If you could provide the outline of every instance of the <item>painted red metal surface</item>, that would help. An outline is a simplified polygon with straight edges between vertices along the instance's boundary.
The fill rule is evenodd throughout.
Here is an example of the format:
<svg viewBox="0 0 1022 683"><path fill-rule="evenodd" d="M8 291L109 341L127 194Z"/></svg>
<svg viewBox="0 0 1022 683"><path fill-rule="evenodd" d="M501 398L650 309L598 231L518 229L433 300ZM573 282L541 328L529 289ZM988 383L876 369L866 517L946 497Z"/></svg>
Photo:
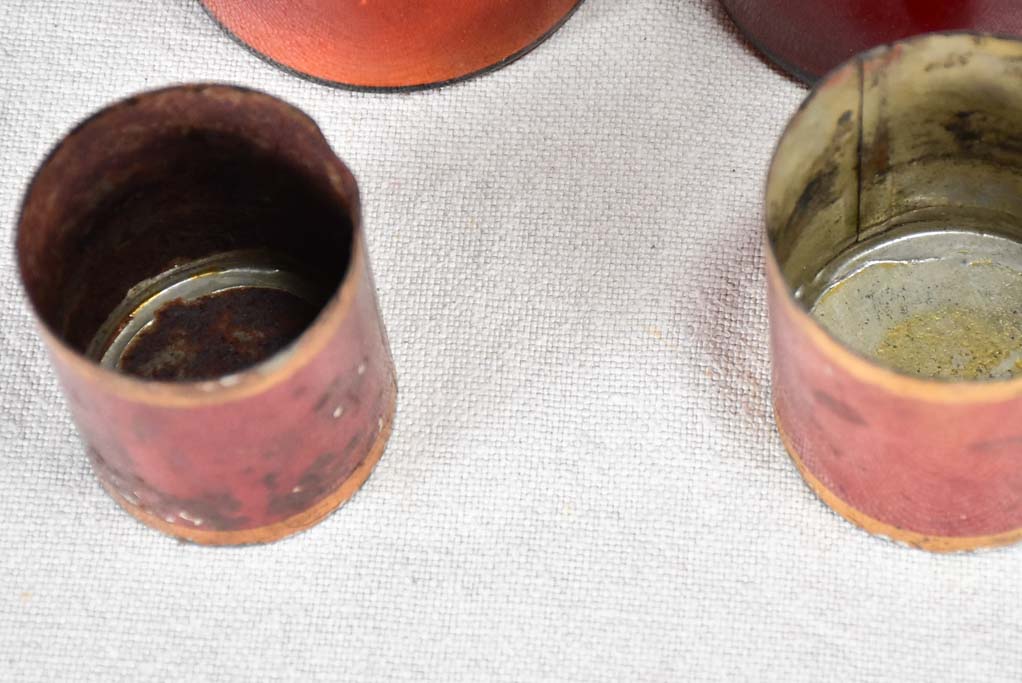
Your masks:
<svg viewBox="0 0 1022 683"><path fill-rule="evenodd" d="M78 127L45 162L27 193L19 226L18 245L23 281L43 324L39 325L100 482L124 508L147 524L181 538L207 544L237 544L272 541L316 523L352 495L367 478L380 457L390 432L396 397L395 375L365 248L357 183L311 120L287 104L263 94L225 86L184 86L140 96L112 107ZM142 167L117 163L108 135L124 131L119 138L127 156L135 143L145 151L149 134L162 140L180 130L190 141L201 135L254 136L271 154L294 155L291 163L305 165L350 215L350 253L342 281L310 327L285 350L251 368L218 379L188 382L149 382L100 366L56 330L49 306L69 294L52 268L45 267L49 240L58 240L62 225L82 207L70 193L78 186L89 203L89 183L77 181L109 174L109 182L166 160L142 156ZM168 260L175 256L173 242L163 242Z"/></svg>
<svg viewBox="0 0 1022 683"><path fill-rule="evenodd" d="M351 0L202 0L211 15L231 34L258 53L281 66L304 75L330 83L368 89L404 89L444 84L502 66L522 55L554 32L582 0L389 0L382 2Z"/></svg>
<svg viewBox="0 0 1022 683"><path fill-rule="evenodd" d="M73 415L102 484L120 501L142 514L144 522L155 517L166 523L162 530L197 541L244 542L270 540L282 531L304 528L335 507L333 496L351 479L365 480L378 459L390 429L395 396L393 371L368 274L364 267L356 282L349 310L337 322L322 348L273 385L248 395L195 405L174 405L113 391L91 372L82 372L78 364L60 353L54 357Z"/></svg>
<svg viewBox="0 0 1022 683"><path fill-rule="evenodd" d="M869 531L932 550L956 550L1012 543L1022 538L1022 466L1018 457L1022 446L1022 391L1017 383L1000 386L938 387L933 383L902 376L865 361L835 342L792 300L772 258L768 264L774 399L777 423L789 451L812 488L836 511Z"/></svg>
<svg viewBox="0 0 1022 683"><path fill-rule="evenodd" d="M813 81L856 54L872 47L922 33L955 30L970 30L1003 34L1022 35L1022 4L1016 0L721 0L728 12L753 43L784 68L806 81Z"/></svg>

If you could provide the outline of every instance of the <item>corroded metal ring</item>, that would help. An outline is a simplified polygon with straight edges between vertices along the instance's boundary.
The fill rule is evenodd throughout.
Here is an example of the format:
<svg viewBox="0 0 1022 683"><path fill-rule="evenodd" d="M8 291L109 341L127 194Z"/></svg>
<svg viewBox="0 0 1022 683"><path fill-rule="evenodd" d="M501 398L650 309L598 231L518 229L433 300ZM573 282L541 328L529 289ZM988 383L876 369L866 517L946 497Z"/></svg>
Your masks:
<svg viewBox="0 0 1022 683"><path fill-rule="evenodd" d="M312 525L349 498L369 476L389 438L396 400L395 374L366 253L357 183L311 119L291 106L262 93L223 85L194 85L147 93L111 106L81 124L64 139L41 166L25 196L17 234L17 250L22 280L100 482L125 509L148 525L175 536L204 544L240 544L271 541Z"/></svg>

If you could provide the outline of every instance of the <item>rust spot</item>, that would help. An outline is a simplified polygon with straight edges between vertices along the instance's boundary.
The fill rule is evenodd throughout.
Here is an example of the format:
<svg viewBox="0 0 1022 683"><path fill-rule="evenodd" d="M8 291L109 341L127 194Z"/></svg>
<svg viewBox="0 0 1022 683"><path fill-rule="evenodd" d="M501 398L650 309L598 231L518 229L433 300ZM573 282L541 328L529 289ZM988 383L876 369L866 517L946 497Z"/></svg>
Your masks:
<svg viewBox="0 0 1022 683"><path fill-rule="evenodd" d="M865 427L868 423L858 412L842 401L823 391L814 391L813 395L819 405L821 405L838 417L853 424Z"/></svg>
<svg viewBox="0 0 1022 683"><path fill-rule="evenodd" d="M340 456L335 452L325 452L319 456L301 478L298 484L304 488L310 489L319 487L327 480L332 479L335 474L340 470L344 468L344 458Z"/></svg>
<svg viewBox="0 0 1022 683"><path fill-rule="evenodd" d="M1012 449L1022 455L1022 436L1008 437L971 443L968 448L974 452L983 453L988 453L1005 449Z"/></svg>
<svg viewBox="0 0 1022 683"><path fill-rule="evenodd" d="M242 370L269 357L292 341L312 322L318 311L306 301L288 292L263 288L242 288L209 295L187 302L179 300L170 303L158 311L153 324L144 330L127 348L121 361L121 369L131 374L154 380L200 380L216 378Z"/></svg>
<svg viewBox="0 0 1022 683"><path fill-rule="evenodd" d="M362 405L362 401L361 394L354 390L350 390L346 395L346 404L356 408Z"/></svg>
<svg viewBox="0 0 1022 683"><path fill-rule="evenodd" d="M325 393L320 396L315 405L313 410L317 413L322 412L331 401L331 393L329 389Z"/></svg>
<svg viewBox="0 0 1022 683"><path fill-rule="evenodd" d="M818 208L824 208L834 202L837 198L834 192L837 175L837 168L829 167L816 175L805 187L796 204L795 214L803 214Z"/></svg>
<svg viewBox="0 0 1022 683"><path fill-rule="evenodd" d="M873 176L878 180L888 173L890 169L890 134L887 117L881 116L876 124L872 140L863 151L863 157L866 161L866 167ZM881 107L886 108L886 101L882 101Z"/></svg>
<svg viewBox="0 0 1022 683"><path fill-rule="evenodd" d="M314 407L314 412L330 414L334 410L334 405L340 398L346 377L340 376L332 381L317 401Z"/></svg>
<svg viewBox="0 0 1022 683"><path fill-rule="evenodd" d="M982 139L982 133L974 125L973 118L978 112L965 109L954 113L950 120L946 122L943 126L955 139L962 147L967 147L976 142Z"/></svg>
<svg viewBox="0 0 1022 683"><path fill-rule="evenodd" d="M349 441L342 453L332 451L321 453L300 478L297 485L289 491L277 493L269 502L268 513L274 516L288 516L306 509L335 489L357 469L358 465L352 466L352 453L362 440L361 435L355 435ZM365 459L359 459L359 464Z"/></svg>
<svg viewBox="0 0 1022 683"><path fill-rule="evenodd" d="M140 476L113 465L94 448L90 448L88 452L100 477L131 497L131 502L143 509L164 519L180 518L184 524L200 519L203 525L218 530L242 529L250 525L250 519L238 514L242 504L229 493L204 494L190 498L169 496L159 491ZM183 511L188 518L180 516Z"/></svg>

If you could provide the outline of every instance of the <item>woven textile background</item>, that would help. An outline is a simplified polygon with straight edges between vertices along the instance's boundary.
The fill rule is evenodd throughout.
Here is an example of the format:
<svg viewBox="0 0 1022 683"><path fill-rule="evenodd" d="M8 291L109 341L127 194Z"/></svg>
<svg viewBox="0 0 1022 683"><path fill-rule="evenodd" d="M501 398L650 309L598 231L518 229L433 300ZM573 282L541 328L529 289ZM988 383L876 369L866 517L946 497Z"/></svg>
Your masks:
<svg viewBox="0 0 1022 683"><path fill-rule="evenodd" d="M803 485L772 429L760 228L762 184L773 144L805 90L764 64L740 39L713 0L588 0L562 31L524 60L498 73L442 90L396 96L355 94L301 81L262 62L224 35L193 0L5 0L0 7L0 584L0 681L16 680L607 680L768 679L791 680L990 680L1022 677L1022 548L952 557L930 555L871 538L833 515ZM65 131L98 107L136 91L197 79L236 82L284 97L312 115L362 183L369 245L401 384L396 432L376 473L346 508L306 534L266 547L212 550L178 543L137 524L102 492L89 469L17 283L11 245L20 195L35 166Z"/></svg>

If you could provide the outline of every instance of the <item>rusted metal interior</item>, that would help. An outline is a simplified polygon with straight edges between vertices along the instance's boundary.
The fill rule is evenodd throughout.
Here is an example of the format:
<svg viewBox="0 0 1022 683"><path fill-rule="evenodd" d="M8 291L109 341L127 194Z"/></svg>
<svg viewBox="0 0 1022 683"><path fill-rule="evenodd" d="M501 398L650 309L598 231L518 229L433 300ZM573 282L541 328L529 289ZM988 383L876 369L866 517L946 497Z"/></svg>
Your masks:
<svg viewBox="0 0 1022 683"><path fill-rule="evenodd" d="M767 218L770 247L793 297L837 339L860 354L904 374L944 380L1007 379L1022 373L1022 144L1022 47L1018 42L968 35L929 37L874 50L827 81L796 114L778 148L768 186Z"/></svg>
<svg viewBox="0 0 1022 683"><path fill-rule="evenodd" d="M309 120L256 99L238 107L239 91L217 90L215 96L198 86L169 96L151 95L126 102L79 127L53 152L31 188L18 237L18 251L25 287L42 321L67 345L100 361L119 333L135 321L135 337L123 341L120 355L108 364L147 379L197 381L235 372L268 357L301 334L344 278L350 257L352 230L350 213L319 160L327 151L313 147ZM179 291L181 296L164 294L159 306L153 306L161 292Z"/></svg>

